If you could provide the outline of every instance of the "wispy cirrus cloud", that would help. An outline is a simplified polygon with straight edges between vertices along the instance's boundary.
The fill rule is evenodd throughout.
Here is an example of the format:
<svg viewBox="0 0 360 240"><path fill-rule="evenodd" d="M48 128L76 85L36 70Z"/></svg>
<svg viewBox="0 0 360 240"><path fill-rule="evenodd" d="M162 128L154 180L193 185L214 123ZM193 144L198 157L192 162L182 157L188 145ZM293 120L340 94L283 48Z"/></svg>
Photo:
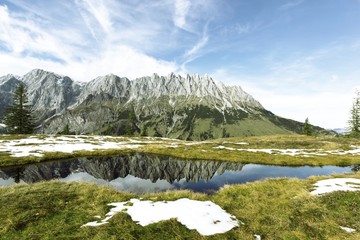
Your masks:
<svg viewBox="0 0 360 240"><path fill-rule="evenodd" d="M237 23L233 25L223 29L222 32L223 34L230 35L238 35L248 33L253 29L253 25L252 27L251 24L247 23L243 24Z"/></svg>
<svg viewBox="0 0 360 240"><path fill-rule="evenodd" d="M279 7L279 10L287 10L298 6L304 2L306 0L293 0L291 1L290 1L284 4Z"/></svg>
<svg viewBox="0 0 360 240"><path fill-rule="evenodd" d="M110 13L109 9L105 4L103 0L94 1L88 0L76 0L75 2L78 7L81 14L87 26L94 37L97 38L97 33L99 28L99 26L101 30L107 34L111 33L113 30L112 25L113 25L111 13Z"/></svg>
<svg viewBox="0 0 360 240"><path fill-rule="evenodd" d="M209 40L209 36L207 33L207 26L205 26L204 29L204 31L201 37L193 46L184 53L183 59L184 59L181 65L180 70L183 72L187 72L186 65L206 53L203 50L203 49L207 44Z"/></svg>
<svg viewBox="0 0 360 240"><path fill-rule="evenodd" d="M256 33L254 32L260 31L265 27L262 23L254 21L255 22L250 22L240 23L238 22L228 26L222 28L221 30L221 34L225 39L228 37L237 38L235 37L243 36L249 34Z"/></svg>
<svg viewBox="0 0 360 240"><path fill-rule="evenodd" d="M177 27L188 32L195 40L191 44L187 45L183 55L181 59L181 63L180 70L183 72L187 72L186 65L191 62L205 54L206 54L207 50L204 50L209 42L210 36L208 32L208 27L210 23L215 12L213 6L214 2L210 0L205 1L203 0L196 1L182 0L176 0L174 4L175 12L173 16L174 24Z"/></svg>
<svg viewBox="0 0 360 240"><path fill-rule="evenodd" d="M185 52L184 57L188 60L194 59L199 53L202 48L205 47L209 39L209 37L205 31L202 36L199 40L192 48Z"/></svg>

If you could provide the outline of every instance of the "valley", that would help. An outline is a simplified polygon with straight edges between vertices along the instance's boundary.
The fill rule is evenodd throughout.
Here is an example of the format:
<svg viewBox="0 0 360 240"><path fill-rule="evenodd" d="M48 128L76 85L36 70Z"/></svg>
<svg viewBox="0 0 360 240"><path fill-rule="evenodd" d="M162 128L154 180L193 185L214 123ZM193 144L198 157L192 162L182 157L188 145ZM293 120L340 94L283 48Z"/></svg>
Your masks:
<svg viewBox="0 0 360 240"><path fill-rule="evenodd" d="M5 109L12 104L12 96L18 84L23 83L27 88L32 114L36 116L34 134L8 134L6 125L1 122L0 149L0 218L6 220L0 223L0 234L7 239L79 238L104 239L115 235L125 239L279 239L358 239L359 233L358 214L360 210L359 193L360 139L347 136L339 136L336 132L311 125L311 136L303 135L305 124L273 114L239 86L228 86L207 76L191 75L182 76L173 74L166 76L152 75L131 80L111 74L98 77L86 83L77 82L68 77L36 68L23 76L6 75L0 78L0 118L5 115Z"/></svg>

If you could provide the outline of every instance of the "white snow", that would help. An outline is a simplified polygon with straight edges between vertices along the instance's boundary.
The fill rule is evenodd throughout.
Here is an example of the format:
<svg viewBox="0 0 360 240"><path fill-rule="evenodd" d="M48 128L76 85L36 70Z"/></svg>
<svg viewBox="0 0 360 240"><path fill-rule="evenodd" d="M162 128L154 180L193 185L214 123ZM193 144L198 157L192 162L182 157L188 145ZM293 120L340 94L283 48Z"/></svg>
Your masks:
<svg viewBox="0 0 360 240"><path fill-rule="evenodd" d="M228 144L243 145L249 145L249 143L247 142L223 142L223 144Z"/></svg>
<svg viewBox="0 0 360 240"><path fill-rule="evenodd" d="M195 141L191 142L187 142L183 144L187 146L195 145L199 145L209 143L207 142L198 142Z"/></svg>
<svg viewBox="0 0 360 240"><path fill-rule="evenodd" d="M199 201L183 198L175 201L162 201L158 202L148 201L143 201L136 199L132 199L128 202L124 202L110 203L109 205L114 207L107 213L105 218L99 222L98 221L86 223L82 226L99 226L108 223L108 220L113 217L116 213L124 211L131 216L132 220L143 226L161 221L175 218L182 224L188 228L197 230L202 235L206 236L226 232L239 225L238 221L235 216L231 215L226 212L219 206L210 201Z"/></svg>
<svg viewBox="0 0 360 240"><path fill-rule="evenodd" d="M212 147L215 149L223 149L232 151L237 150L237 149L229 147L221 146L221 145L217 147Z"/></svg>
<svg viewBox="0 0 360 240"><path fill-rule="evenodd" d="M256 234L254 234L255 240L261 240L261 236Z"/></svg>
<svg viewBox="0 0 360 240"><path fill-rule="evenodd" d="M7 126L4 124L0 123L0 128L5 128Z"/></svg>
<svg viewBox="0 0 360 240"><path fill-rule="evenodd" d="M349 233L355 232L357 230L347 227L340 226L341 229Z"/></svg>
<svg viewBox="0 0 360 240"><path fill-rule="evenodd" d="M327 156L328 154L341 155L351 154L352 155L360 155L360 147L358 146L353 146L352 150L343 151L337 150L326 150L326 151L322 149L262 149L240 148L236 148L228 147L221 145L212 148L216 149L223 149L233 151L244 151L251 152L255 153L260 152L269 154L282 155L299 156L297 155L306 156ZM246 145L246 143L236 143L234 144L242 145Z"/></svg>
<svg viewBox="0 0 360 240"><path fill-rule="evenodd" d="M11 156L15 157L34 156L41 157L46 152L57 152L70 153L82 150L89 151L111 149L136 148L141 146L138 141L128 141L121 137L117 138L105 136L61 136L57 137L49 136L42 139L32 137L16 140L0 140L0 152L9 152ZM110 141L114 139L123 140L118 142Z"/></svg>
<svg viewBox="0 0 360 240"><path fill-rule="evenodd" d="M59 152L70 153L81 150L89 151L111 149L137 148L147 144L155 144L163 146L161 147L174 148L182 146L186 146L207 144L212 142L186 142L178 140L165 138L142 138L136 139L123 137L101 136L88 136L84 135L68 136L34 136L22 139L14 140L0 140L0 152L8 152L11 156L18 157L33 156L42 157L45 152ZM310 149L260 149L228 147L223 145L217 146L212 148L233 151L237 151L260 152L269 154L297 156L299 155L303 157L314 156L325 156L330 154L339 155L344 155L349 154L356 155L360 155L360 146L350 146L353 148L346 151L336 150ZM247 145L250 143L242 142L235 142L236 145ZM231 142L223 142L227 144Z"/></svg>
<svg viewBox="0 0 360 240"><path fill-rule="evenodd" d="M313 185L317 188L310 193L314 195L319 195L336 191L360 191L360 179L352 178L332 178L334 179L330 179L320 180Z"/></svg>

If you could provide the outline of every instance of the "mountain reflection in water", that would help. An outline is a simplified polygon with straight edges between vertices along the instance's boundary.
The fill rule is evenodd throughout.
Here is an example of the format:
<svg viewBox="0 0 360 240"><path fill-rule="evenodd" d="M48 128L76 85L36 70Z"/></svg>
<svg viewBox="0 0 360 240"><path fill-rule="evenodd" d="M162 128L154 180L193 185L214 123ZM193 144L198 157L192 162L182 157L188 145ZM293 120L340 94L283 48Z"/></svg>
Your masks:
<svg viewBox="0 0 360 240"><path fill-rule="evenodd" d="M211 161L202 161L182 160L170 157L150 155L138 153L134 154L112 157L85 157L76 159L42 163L18 167L12 167L0 168L0 186L10 185L21 182L30 183L47 180L56 179L61 179L64 181L82 181L91 182L101 185L110 186L120 191L127 191L139 193L165 191L171 189L188 189L199 192L211 193L217 190L221 187L226 184L242 183L262 179L268 177L292 177L305 178L312 175L323 175L351 171L351 167L338 167L334 166L316 167L302 167L294 168L290 167L270 166L250 164L246 165L233 162Z"/></svg>
<svg viewBox="0 0 360 240"><path fill-rule="evenodd" d="M49 180L59 178L68 181L81 181L94 182L98 184L112 186L119 190L123 190L139 192L154 192L175 188L179 189L186 182L207 182L216 174L222 174L226 171L240 171L244 164L214 161L199 161L181 160L169 157L149 155L137 153L137 154L112 157L85 157L71 160L67 160L52 162L47 162L39 164L34 164L21 167L16 167L0 168L0 178L7 181L10 177L16 182L32 183L45 180Z"/></svg>

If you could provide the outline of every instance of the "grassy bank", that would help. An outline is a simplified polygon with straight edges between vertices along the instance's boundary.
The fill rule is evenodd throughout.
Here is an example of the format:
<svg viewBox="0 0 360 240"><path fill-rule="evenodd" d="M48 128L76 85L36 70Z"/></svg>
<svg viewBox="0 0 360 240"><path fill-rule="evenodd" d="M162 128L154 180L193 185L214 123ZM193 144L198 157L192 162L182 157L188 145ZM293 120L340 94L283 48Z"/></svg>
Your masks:
<svg viewBox="0 0 360 240"><path fill-rule="evenodd" d="M82 183L66 183L54 181L0 188L0 233L1 239L254 239L254 234L258 234L264 239L360 239L360 192L337 192L318 197L309 194L313 183L322 177L316 177L308 180L288 179L273 179L240 185L227 186L213 195L196 194L189 191L178 191L154 194L138 195L127 193L120 193L108 188ZM165 200L173 200L185 197L197 200L211 200L245 224L226 233L207 237L201 236L194 230L189 230L175 220L164 221L143 227L133 222L126 213L119 213L110 220L108 224L98 227L80 227L86 222L97 220L94 216L99 215L103 218L110 208L107 204L111 202L119 202L140 197L154 201ZM344 226L356 229L356 233L347 233L338 226ZM360 173L346 176L360 178Z"/></svg>
<svg viewBox="0 0 360 240"><path fill-rule="evenodd" d="M14 157L10 150L1 150L2 146L23 139L29 138L30 136L14 135L16 136L0 136L0 162L0 166L19 165L43 161L78 157L114 155L135 152L139 152L166 155L186 159L216 160L233 161L244 163L251 163L277 165L310 165L314 166L331 165L338 165L347 166L356 164L360 164L360 139L340 137L310 137L299 135L284 135L240 138L230 138L211 140L199 142L191 142L167 139L155 138L128 138L104 137L101 141L93 136L66 136L69 138L80 139L85 143L91 144L94 146L92 151L88 150L75 150L72 152L48 151L40 152L40 150L36 150L37 145L46 145L45 143L23 144L20 143L14 147L27 147L32 146L36 149L28 154L41 152L41 156L30 156ZM106 143L112 143L119 144L119 147L99 149L96 147ZM40 135L31 138L42 139L46 139L48 136ZM70 143L76 140L69 140Z"/></svg>

